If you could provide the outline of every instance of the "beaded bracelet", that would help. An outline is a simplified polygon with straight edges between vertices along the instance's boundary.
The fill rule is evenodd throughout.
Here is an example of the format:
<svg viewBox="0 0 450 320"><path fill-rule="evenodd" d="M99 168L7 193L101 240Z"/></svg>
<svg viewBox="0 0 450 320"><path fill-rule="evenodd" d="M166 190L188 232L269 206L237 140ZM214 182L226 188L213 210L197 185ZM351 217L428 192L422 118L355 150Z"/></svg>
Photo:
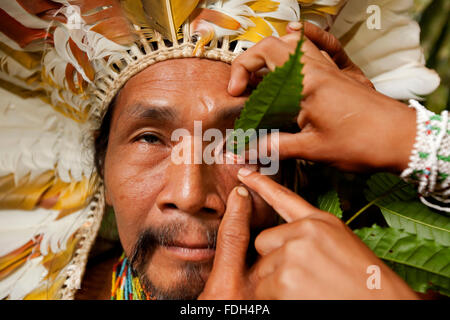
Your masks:
<svg viewBox="0 0 450 320"><path fill-rule="evenodd" d="M416 116L417 130L415 143L410 157L410 161L407 169L402 172L401 176L404 180L418 185L418 192L424 196L431 196L442 202L449 203L450 187L450 136L448 111L443 111L440 116L428 110L415 100L410 100L408 105L416 110ZM429 206L435 207L423 198L420 199ZM448 208L439 208L443 210Z"/></svg>

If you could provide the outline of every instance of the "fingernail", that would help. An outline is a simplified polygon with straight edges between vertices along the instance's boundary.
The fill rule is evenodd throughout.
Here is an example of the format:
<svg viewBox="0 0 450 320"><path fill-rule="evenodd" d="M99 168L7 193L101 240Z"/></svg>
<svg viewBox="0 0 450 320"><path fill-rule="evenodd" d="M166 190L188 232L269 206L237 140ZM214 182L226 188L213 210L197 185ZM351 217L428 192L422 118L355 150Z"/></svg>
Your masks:
<svg viewBox="0 0 450 320"><path fill-rule="evenodd" d="M238 172L238 176L245 177L251 174L253 171L250 170L246 168L241 168Z"/></svg>
<svg viewBox="0 0 450 320"><path fill-rule="evenodd" d="M301 22L290 22L288 25L290 29L297 31L301 30L303 25Z"/></svg>
<svg viewBox="0 0 450 320"><path fill-rule="evenodd" d="M248 197L249 194L246 188L242 187L237 187L237 189L236 190L239 195L243 197Z"/></svg>
<svg viewBox="0 0 450 320"><path fill-rule="evenodd" d="M233 79L230 79L228 87L228 91L231 92L232 92L233 86L234 86L234 82Z"/></svg>

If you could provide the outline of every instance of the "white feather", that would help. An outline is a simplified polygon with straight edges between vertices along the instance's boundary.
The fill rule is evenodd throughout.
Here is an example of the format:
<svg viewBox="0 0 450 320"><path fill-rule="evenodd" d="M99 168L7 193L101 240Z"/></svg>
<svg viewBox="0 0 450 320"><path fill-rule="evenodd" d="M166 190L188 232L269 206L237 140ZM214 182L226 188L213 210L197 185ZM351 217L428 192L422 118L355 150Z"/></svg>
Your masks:
<svg viewBox="0 0 450 320"><path fill-rule="evenodd" d="M425 68L420 64L413 64L409 65L404 65L398 68L382 74L371 79L377 90L391 97L404 100L412 98L418 100L422 100L420 96L424 96L435 90L439 85L440 79L437 73L433 70Z"/></svg>
<svg viewBox="0 0 450 320"><path fill-rule="evenodd" d="M54 33L54 45L57 52L60 57L67 63L69 63L74 66L77 71L81 74L84 80L90 83L91 82L85 73L83 68L79 65L72 52L69 45L70 32L66 28L58 27Z"/></svg>
<svg viewBox="0 0 450 320"><path fill-rule="evenodd" d="M90 123L80 124L64 116L39 99L22 99L0 88L1 101L0 109L0 177L13 173L17 184L20 179L31 173L35 177L49 170L56 170L58 176L65 182L78 181L84 176L89 177L94 170L92 150Z"/></svg>
<svg viewBox="0 0 450 320"><path fill-rule="evenodd" d="M327 18L323 16L317 14L307 13L308 14L303 14L303 16L304 20L309 22L323 29L325 29L329 26L329 22Z"/></svg>
<svg viewBox="0 0 450 320"><path fill-rule="evenodd" d="M100 34L90 30L85 31L83 30L71 30L70 33L71 36L80 49L87 53L89 60L96 60L119 53L123 53L130 48L128 47L119 45Z"/></svg>
<svg viewBox="0 0 450 320"><path fill-rule="evenodd" d="M300 7L297 0L286 0L282 1L275 1L280 3L276 11L268 12L257 12L256 15L264 18L269 17L281 20L288 21L300 21Z"/></svg>
<svg viewBox="0 0 450 320"><path fill-rule="evenodd" d="M340 0L317 0L313 2L313 4L327 6L334 6L340 3L342 1Z"/></svg>
<svg viewBox="0 0 450 320"><path fill-rule="evenodd" d="M61 58L58 54L55 49L51 49L46 52L43 58L43 63L44 69L43 71L47 77L48 77L56 84L61 88L67 88L67 84L65 78L65 73L67 62Z"/></svg>
<svg viewBox="0 0 450 320"><path fill-rule="evenodd" d="M0 256L4 256L21 247L31 240L34 240L36 236L41 235L40 251L43 256L47 256L50 252L55 253L63 251L67 248L67 241L82 225L85 221L86 217L86 213L89 207L82 210L72 213L60 219L56 219L60 213L59 211L40 208L31 211L25 210L0 210Z"/></svg>
<svg viewBox="0 0 450 320"><path fill-rule="evenodd" d="M5 44L11 48L18 51L24 51L15 41L11 39L2 32L0 30L0 42L1 42Z"/></svg>
<svg viewBox="0 0 450 320"><path fill-rule="evenodd" d="M36 16L32 15L25 10L16 0L9 0L5 1L0 1L0 8L7 12L10 16L20 23L26 27L34 29L42 29L46 30L49 27L50 23L41 19L37 18Z"/></svg>
<svg viewBox="0 0 450 320"><path fill-rule="evenodd" d="M31 69L31 70L26 68L9 56L4 53L4 52L0 50L0 69L3 73L4 72L13 77L16 77L20 79L26 79L30 77L39 70L39 68Z"/></svg>
<svg viewBox="0 0 450 320"><path fill-rule="evenodd" d="M408 11L412 4L412 0L349 0L340 13L330 31L338 38L342 37L355 26L359 25L357 31L344 48L350 57L363 71L372 82L377 82L376 88L381 92L395 99L409 99L428 94L435 90L439 84L439 78L436 73L426 68L423 54L420 44L420 26L408 16ZM369 29L366 22L369 15L366 10L371 3L380 6L381 30ZM420 78L406 80L404 74ZM419 88L417 84L426 82L428 84Z"/></svg>
<svg viewBox="0 0 450 320"><path fill-rule="evenodd" d="M250 7L245 4L253 0L226 0L221 2L213 1L208 2L205 7L212 10L225 14L232 17L234 19L241 25L241 32L250 27L254 26L254 23L248 18L256 15Z"/></svg>
<svg viewBox="0 0 450 320"><path fill-rule="evenodd" d="M43 256L38 257L28 261L22 266L9 276L0 281L0 300L7 298L14 300L18 300L22 299L34 289L38 288L41 282L47 276L48 272L46 268L42 264Z"/></svg>

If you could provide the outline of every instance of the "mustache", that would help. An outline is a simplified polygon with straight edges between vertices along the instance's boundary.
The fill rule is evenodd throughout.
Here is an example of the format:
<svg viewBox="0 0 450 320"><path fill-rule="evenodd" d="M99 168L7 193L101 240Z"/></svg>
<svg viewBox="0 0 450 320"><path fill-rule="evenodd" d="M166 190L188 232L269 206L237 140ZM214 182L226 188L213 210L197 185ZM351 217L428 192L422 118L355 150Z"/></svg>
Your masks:
<svg viewBox="0 0 450 320"><path fill-rule="evenodd" d="M176 245L186 232L194 231L198 234L204 234L208 249L215 249L216 247L218 230L219 226L210 226L204 225L193 230L184 223L176 222L158 227L148 227L140 233L131 253L130 262L133 268L134 269L139 272L145 270L147 264L155 250L159 246L167 247Z"/></svg>

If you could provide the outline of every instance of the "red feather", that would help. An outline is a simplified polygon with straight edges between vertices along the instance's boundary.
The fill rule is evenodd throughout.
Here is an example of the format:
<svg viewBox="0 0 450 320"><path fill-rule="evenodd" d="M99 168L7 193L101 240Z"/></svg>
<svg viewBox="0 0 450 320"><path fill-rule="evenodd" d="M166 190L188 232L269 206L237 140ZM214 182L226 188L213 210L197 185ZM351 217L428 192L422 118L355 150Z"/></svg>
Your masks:
<svg viewBox="0 0 450 320"><path fill-rule="evenodd" d="M69 39L69 43L70 49L75 58L84 71L85 74L90 81L93 81L95 76L95 71L90 62L88 56L85 52L78 48L78 47L74 41L70 38Z"/></svg>
<svg viewBox="0 0 450 320"><path fill-rule="evenodd" d="M50 41L52 40L52 35L45 31L46 30L28 28L21 24L5 12L4 10L0 9L0 31L4 33L8 37L13 40L22 48L24 48L30 44L31 42L39 40Z"/></svg>
<svg viewBox="0 0 450 320"><path fill-rule="evenodd" d="M125 16L120 3L116 0L70 0L71 4L79 6L83 19L86 23L95 26L90 30L101 34L110 40L122 45L126 45L135 41L136 39L134 31L130 23Z"/></svg>
<svg viewBox="0 0 450 320"><path fill-rule="evenodd" d="M57 12L59 11L63 4L53 2L49 0L16 0L23 8L31 14L35 15L40 18L47 21L51 21L56 20L65 23L67 22L67 18L62 14Z"/></svg>

